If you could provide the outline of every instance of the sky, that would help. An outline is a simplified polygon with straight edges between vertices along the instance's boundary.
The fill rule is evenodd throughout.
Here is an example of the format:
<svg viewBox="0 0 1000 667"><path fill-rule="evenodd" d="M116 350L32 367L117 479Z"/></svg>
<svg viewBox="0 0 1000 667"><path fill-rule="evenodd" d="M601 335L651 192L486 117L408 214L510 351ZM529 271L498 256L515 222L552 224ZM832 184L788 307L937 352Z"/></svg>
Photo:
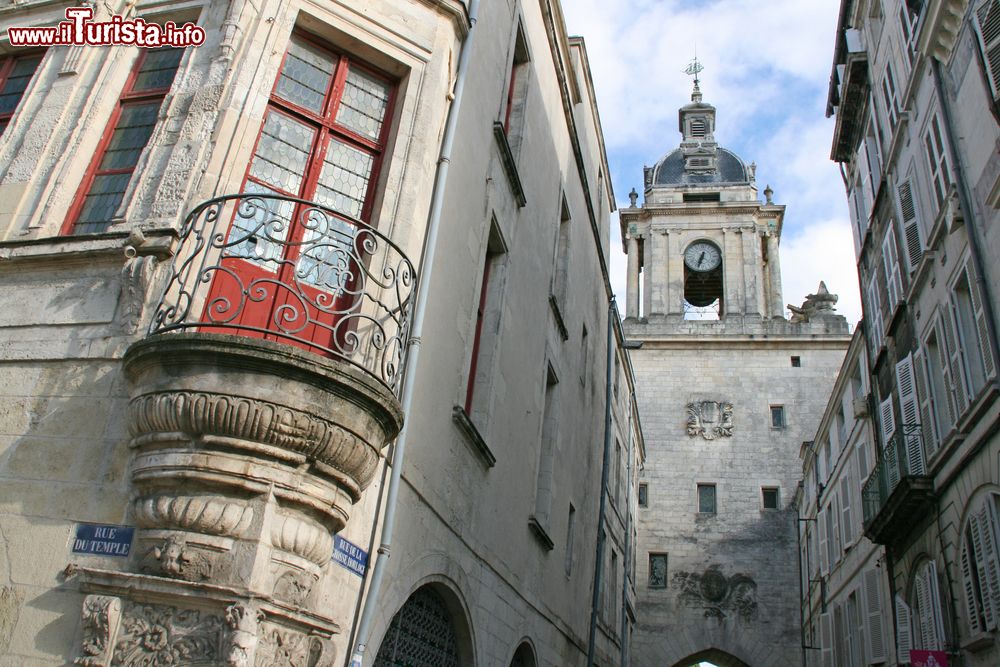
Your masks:
<svg viewBox="0 0 1000 667"><path fill-rule="evenodd" d="M830 291L840 296L837 308L853 326L861 317L852 235L843 183L837 166L829 158L835 119L824 117L840 0L606 0L561 0L569 34L584 36L595 84L617 205L627 207L629 190L642 191L642 166L651 166L680 143L676 110L690 101L691 77L683 72L696 53L704 68L700 78L704 100L717 108L716 140L748 162L757 162L757 182L761 192L769 183L775 203L787 205L780 250L785 304L799 305L824 279ZM624 309L625 267L616 215L612 225L612 284Z"/></svg>

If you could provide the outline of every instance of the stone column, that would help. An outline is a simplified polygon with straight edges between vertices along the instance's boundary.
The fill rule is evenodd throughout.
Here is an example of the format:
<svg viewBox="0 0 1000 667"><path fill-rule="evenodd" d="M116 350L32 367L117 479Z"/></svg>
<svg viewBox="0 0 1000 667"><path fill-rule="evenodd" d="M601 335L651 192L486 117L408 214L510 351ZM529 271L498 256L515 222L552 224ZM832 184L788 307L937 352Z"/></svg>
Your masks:
<svg viewBox="0 0 1000 667"><path fill-rule="evenodd" d="M653 286L652 275L653 273L652 268L653 264L652 253L653 234L649 231L642 237L643 243L643 265L645 269L643 276L644 280L642 296L642 313L648 317L652 311L652 292Z"/></svg>
<svg viewBox="0 0 1000 667"><path fill-rule="evenodd" d="M758 268L760 264L759 255L759 247L756 241L757 237L754 226L741 227L743 246L744 264L746 273L745 286L745 313L750 314L762 313L758 295L758 279L764 275Z"/></svg>
<svg viewBox="0 0 1000 667"><path fill-rule="evenodd" d="M727 227L722 228L723 236L722 248L723 258L723 283L721 303L721 312L723 317L736 313L739 309L738 304L738 283L739 273L737 266L742 263L737 260L741 254L737 239L733 233L734 229Z"/></svg>
<svg viewBox="0 0 1000 667"><path fill-rule="evenodd" d="M639 314L639 271L638 242L635 236L630 232L627 238L627 282L626 305L626 318L638 318Z"/></svg>
<svg viewBox="0 0 1000 667"><path fill-rule="evenodd" d="M659 230L651 233L646 243L652 243L651 252L651 265L647 269L651 275L651 313L664 314L668 313L669 285L669 278L668 274L669 258L668 246L669 242L669 232L665 230Z"/></svg>
<svg viewBox="0 0 1000 667"><path fill-rule="evenodd" d="M667 300L667 314L683 315L684 275L684 265L681 246L683 233L669 234L666 238L668 244L667 251L668 258L667 273L668 279Z"/></svg>
<svg viewBox="0 0 1000 667"><path fill-rule="evenodd" d="M780 266L778 248L778 239L776 233L770 231L766 236L770 290L768 294L768 314L772 317L783 318L784 312L780 271Z"/></svg>

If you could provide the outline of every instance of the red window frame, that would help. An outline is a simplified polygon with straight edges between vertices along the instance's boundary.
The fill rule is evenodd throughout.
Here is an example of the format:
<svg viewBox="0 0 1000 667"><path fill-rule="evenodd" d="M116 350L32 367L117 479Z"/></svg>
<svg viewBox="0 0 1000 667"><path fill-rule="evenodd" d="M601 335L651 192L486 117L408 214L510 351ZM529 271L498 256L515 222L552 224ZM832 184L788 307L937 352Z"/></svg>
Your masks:
<svg viewBox="0 0 1000 667"><path fill-rule="evenodd" d="M7 112L0 112L0 136L4 133L19 106L25 92L36 74L46 51L37 49L15 55L10 55L0 59L0 92L6 87L10 76L18 62L31 58L39 58L31 74L28 78L28 82L25 87L21 92L17 102L11 110Z"/></svg>
<svg viewBox="0 0 1000 667"><path fill-rule="evenodd" d="M314 201L330 146L335 140L371 156L372 161L362 205L356 219L369 225L392 126L396 96L398 91L398 80L335 48L307 32L296 30L289 41L270 92L267 106L244 175L240 191L245 192L250 183L281 195ZM251 174L268 118L273 113L284 116L311 129L314 133L296 193ZM297 40L335 59L333 74L327 86L320 113L278 95L278 90L293 41ZM366 137L336 120L349 74L353 69L387 84L388 95L377 140ZM227 325L242 330L241 335L269 338L309 349L330 347L326 339L333 339L325 328L314 325L308 332L293 337L279 333L272 326L272 315L263 311L281 306L280 296L277 292L271 297L246 306L236 321ZM301 205L295 205L277 273L277 282L289 284L295 281L292 274L300 253L299 247L307 230L298 222ZM237 257L223 257L222 263L252 282L255 269L255 262ZM217 278L210 289L208 303L224 293L227 287ZM347 221L356 220L349 213L339 213ZM342 345L344 341L334 340L332 347ZM333 318L330 314L320 315L324 320ZM209 332L217 330L210 326L202 329Z"/></svg>
<svg viewBox="0 0 1000 667"><path fill-rule="evenodd" d="M180 51L184 50L176 47L163 47L159 49L142 49L131 70L118 103L108 122L91 162L81 182L61 231L63 235L73 234L87 197L97 177L106 175L127 174L133 175L137 164L125 168L99 169L109 147L123 112L128 107L159 101L160 105L169 92L176 77L177 68L168 86L154 89L135 90L135 82L147 57L151 52L170 49Z"/></svg>
<svg viewBox="0 0 1000 667"><path fill-rule="evenodd" d="M490 274L493 258L488 251L485 257L480 296L477 311L470 367L464 408L467 415L471 415L480 349L483 326L488 298Z"/></svg>

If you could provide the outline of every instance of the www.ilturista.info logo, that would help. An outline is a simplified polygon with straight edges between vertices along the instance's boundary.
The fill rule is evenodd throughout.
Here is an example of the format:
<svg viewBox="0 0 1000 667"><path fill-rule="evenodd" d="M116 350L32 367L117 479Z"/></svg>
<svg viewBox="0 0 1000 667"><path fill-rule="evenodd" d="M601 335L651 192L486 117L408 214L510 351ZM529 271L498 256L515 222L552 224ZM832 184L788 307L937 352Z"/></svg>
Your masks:
<svg viewBox="0 0 1000 667"><path fill-rule="evenodd" d="M93 7L71 7L65 9L65 20L54 26L38 27L11 27L7 30L11 46L99 45L132 45L150 48L166 46L180 47L199 46L205 42L205 29L190 22L178 26L174 21L168 21L163 24L150 23L141 18L129 19L114 15L107 21L93 21Z"/></svg>

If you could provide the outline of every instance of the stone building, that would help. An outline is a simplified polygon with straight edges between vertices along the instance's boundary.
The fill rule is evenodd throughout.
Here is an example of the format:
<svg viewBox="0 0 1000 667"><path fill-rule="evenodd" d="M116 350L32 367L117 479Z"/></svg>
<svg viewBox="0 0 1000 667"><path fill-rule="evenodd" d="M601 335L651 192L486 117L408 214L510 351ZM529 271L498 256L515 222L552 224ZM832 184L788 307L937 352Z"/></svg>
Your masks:
<svg viewBox="0 0 1000 667"><path fill-rule="evenodd" d="M996 638L1000 608L1000 458L996 321L1000 249L1000 117L999 2L992 0L914 2L907 0L843 0L837 33L828 109L837 121L831 157L842 165L851 212L863 300L866 366L870 372L868 405L879 447L873 471L861 484L864 536L883 549L881 584L892 602L887 652L882 656L849 653L838 643L821 645L840 664L868 664L895 659L896 664L994 665L1000 661ZM828 487L820 502L832 501L837 491ZM846 587L861 588L862 571Z"/></svg>
<svg viewBox="0 0 1000 667"><path fill-rule="evenodd" d="M70 47L24 50L0 43L0 500L0 663L23 665L298 665L396 664L421 651L443 665L558 665L623 662L634 616L635 479L644 451L633 394L634 378L612 304L607 271L612 192L584 43L566 34L558 0L503 3L451 0L372 2L114 0L94 5L95 20L142 18L156 24L193 22L205 30L204 44L184 48ZM56 25L65 4L27 0L0 9L0 28Z"/></svg>
<svg viewBox="0 0 1000 667"><path fill-rule="evenodd" d="M823 285L785 319L778 249L786 212L767 187L760 202L754 167L715 142L716 109L704 101L696 79L690 104L679 109L680 146L645 171L644 201L619 211L628 257L626 331L632 350L647 457L639 482L640 500L637 558L637 622L632 664L688 667L702 660L721 665L800 665L800 640L795 495L801 472L797 456L801 443L814 434L850 340L846 320L834 312L835 297Z"/></svg>
<svg viewBox="0 0 1000 667"><path fill-rule="evenodd" d="M794 498L799 517L800 589L802 597L803 664L859 666L874 663L894 662L895 644L891 639L892 601L884 575L885 547L872 542L863 532L862 482L868 478L875 464L878 436L869 402L870 382L863 331L857 328L814 438L803 443L801 451L803 480Z"/></svg>

